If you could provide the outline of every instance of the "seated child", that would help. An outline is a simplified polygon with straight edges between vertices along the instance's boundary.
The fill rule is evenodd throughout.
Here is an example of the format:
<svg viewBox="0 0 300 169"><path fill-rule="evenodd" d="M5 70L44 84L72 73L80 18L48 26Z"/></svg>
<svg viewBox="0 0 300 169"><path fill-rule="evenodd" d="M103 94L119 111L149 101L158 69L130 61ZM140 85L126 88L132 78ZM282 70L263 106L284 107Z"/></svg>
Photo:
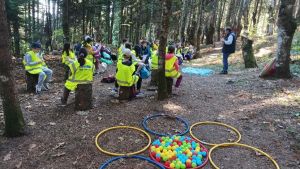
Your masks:
<svg viewBox="0 0 300 169"><path fill-rule="evenodd" d="M171 46L168 47L168 53L166 54L165 61L165 76L168 77L174 78L178 79L176 80L174 92L176 93L178 91L178 87L179 87L182 80L182 76L179 69L178 59L175 55L174 53L175 51L175 47L171 45Z"/></svg>
<svg viewBox="0 0 300 169"><path fill-rule="evenodd" d="M85 48L81 48L78 55L78 60L74 61L74 62L69 64L70 71L71 73L65 84L65 85L62 98L61 97L61 102L64 106L66 104L69 96L70 91L72 91L76 89L78 84L85 84L92 83L93 81L93 76L94 64L86 58L88 54L87 50Z"/></svg>

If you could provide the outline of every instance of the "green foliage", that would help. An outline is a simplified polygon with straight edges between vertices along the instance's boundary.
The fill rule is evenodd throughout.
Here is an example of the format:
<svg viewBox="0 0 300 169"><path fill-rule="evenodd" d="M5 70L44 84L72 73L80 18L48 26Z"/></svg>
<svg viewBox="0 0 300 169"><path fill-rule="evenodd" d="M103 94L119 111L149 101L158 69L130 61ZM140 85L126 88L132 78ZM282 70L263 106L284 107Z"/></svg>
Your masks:
<svg viewBox="0 0 300 169"><path fill-rule="evenodd" d="M292 55L295 54L300 54L300 32L296 32L293 39L292 45L292 49L291 53Z"/></svg>

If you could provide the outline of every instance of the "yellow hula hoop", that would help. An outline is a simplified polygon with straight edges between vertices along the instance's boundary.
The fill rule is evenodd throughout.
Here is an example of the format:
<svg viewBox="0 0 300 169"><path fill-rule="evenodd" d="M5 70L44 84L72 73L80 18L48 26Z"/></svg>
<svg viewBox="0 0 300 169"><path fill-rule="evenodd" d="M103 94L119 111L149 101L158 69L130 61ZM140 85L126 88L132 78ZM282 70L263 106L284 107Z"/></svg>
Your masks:
<svg viewBox="0 0 300 169"><path fill-rule="evenodd" d="M108 128L104 130L103 130L99 133L97 135L95 139L95 142L96 146L99 150L99 151L112 156L129 156L138 154L144 152L146 150L147 150L151 143L151 138L149 134L143 130L136 127L128 126L116 126L114 127ZM112 130L116 130L117 129L132 129L141 132L147 136L148 140L148 144L142 149L138 151L129 153L115 153L107 151L102 148L101 147L98 142L99 137L105 133Z"/></svg>
<svg viewBox="0 0 300 169"><path fill-rule="evenodd" d="M193 127L200 125L217 125L222 126L228 128L232 130L236 133L238 137L236 141L232 142L234 143L238 143L241 139L241 135L239 131L235 128L229 125L223 123L210 121L207 121L203 122L198 122L194 124L190 127L190 135L196 140L203 144L211 146L215 146L219 144L211 143L209 143L201 140L196 137L193 133L192 131Z"/></svg>
<svg viewBox="0 0 300 169"><path fill-rule="evenodd" d="M208 157L209 157L209 160L212 166L216 169L220 169L213 161L211 155L214 150L219 147L225 147L236 146L245 147L253 150L256 151L265 156L272 161L272 162L276 168L276 169L280 169L279 165L277 163L270 155L259 149L252 146L250 146L245 144L235 143L222 143L224 144L220 144L215 146L210 149Z"/></svg>

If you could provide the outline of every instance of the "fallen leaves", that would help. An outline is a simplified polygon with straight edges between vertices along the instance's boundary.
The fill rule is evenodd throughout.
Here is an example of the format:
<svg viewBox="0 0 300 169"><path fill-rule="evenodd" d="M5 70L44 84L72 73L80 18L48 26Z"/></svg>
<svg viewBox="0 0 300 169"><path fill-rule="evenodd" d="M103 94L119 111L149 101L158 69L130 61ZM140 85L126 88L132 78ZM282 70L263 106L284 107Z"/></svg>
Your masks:
<svg viewBox="0 0 300 169"><path fill-rule="evenodd" d="M11 155L11 150L9 153L5 155L3 161L7 161L11 159L12 153Z"/></svg>
<svg viewBox="0 0 300 169"><path fill-rule="evenodd" d="M38 146L35 144L30 144L29 147L29 151L31 151L29 152L34 151L32 150Z"/></svg>
<svg viewBox="0 0 300 169"><path fill-rule="evenodd" d="M53 155L50 156L55 157L60 157L66 155L66 153L65 152L61 152Z"/></svg>
<svg viewBox="0 0 300 169"><path fill-rule="evenodd" d="M22 164L22 161L19 161L18 165L17 163L15 167L18 168L20 168Z"/></svg>
<svg viewBox="0 0 300 169"><path fill-rule="evenodd" d="M28 126L32 126L36 125L36 122L32 121L31 120L28 124Z"/></svg>
<svg viewBox="0 0 300 169"><path fill-rule="evenodd" d="M64 146L65 144L65 142L60 142L62 143L57 143L59 144L52 149L55 150Z"/></svg>

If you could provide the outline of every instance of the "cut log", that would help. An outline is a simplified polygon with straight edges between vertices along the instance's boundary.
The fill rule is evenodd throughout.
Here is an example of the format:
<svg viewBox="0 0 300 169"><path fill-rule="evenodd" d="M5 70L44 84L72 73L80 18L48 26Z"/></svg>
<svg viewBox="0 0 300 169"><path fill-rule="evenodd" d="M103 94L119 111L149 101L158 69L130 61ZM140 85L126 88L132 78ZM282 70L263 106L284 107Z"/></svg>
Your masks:
<svg viewBox="0 0 300 169"><path fill-rule="evenodd" d="M26 88L27 92L35 92L36 89L35 88L36 84L37 86L39 74L31 74L26 71L26 76L25 74L26 78L25 76L26 82Z"/></svg>
<svg viewBox="0 0 300 169"><path fill-rule="evenodd" d="M247 37L245 36L240 37L242 38L242 53L244 61L245 67L246 68L256 68L257 66L256 60L254 56L252 44L253 44L253 40L251 40Z"/></svg>
<svg viewBox="0 0 300 169"><path fill-rule="evenodd" d="M129 100L135 97L136 92L135 91L135 87L134 85L130 87L128 87L120 86L119 93L119 98L117 99L122 100Z"/></svg>
<svg viewBox="0 0 300 169"><path fill-rule="evenodd" d="M92 109L93 105L92 90L92 84L78 84L75 94L75 109L78 110L87 110Z"/></svg>

